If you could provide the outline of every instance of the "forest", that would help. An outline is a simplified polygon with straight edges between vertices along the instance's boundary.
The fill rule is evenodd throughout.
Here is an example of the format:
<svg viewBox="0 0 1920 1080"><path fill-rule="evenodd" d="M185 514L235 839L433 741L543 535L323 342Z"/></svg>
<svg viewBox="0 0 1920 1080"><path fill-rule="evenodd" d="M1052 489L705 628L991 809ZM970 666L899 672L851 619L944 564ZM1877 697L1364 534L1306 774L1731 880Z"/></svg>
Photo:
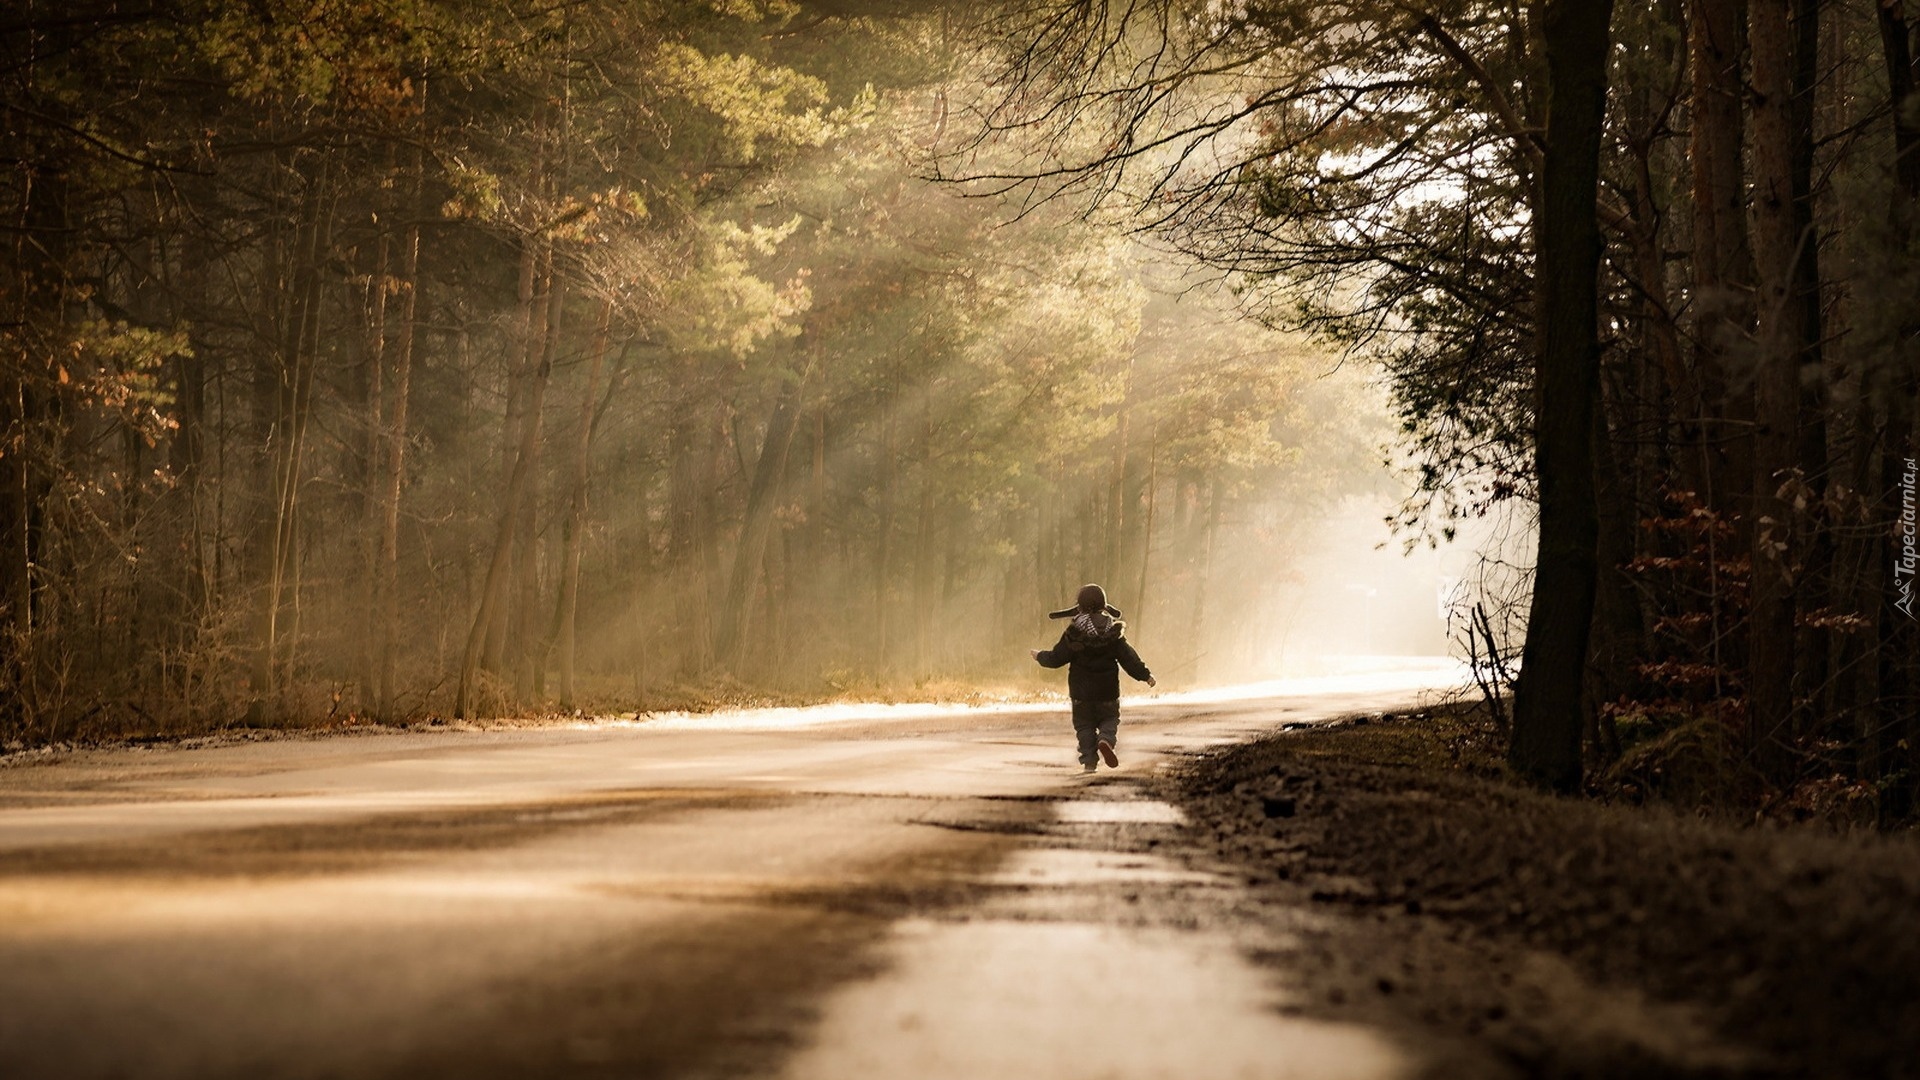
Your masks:
<svg viewBox="0 0 1920 1080"><path fill-rule="evenodd" d="M1257 608L1207 604L1208 577L1262 559L1313 509L1363 479L1379 442L1341 419L1355 380L1322 380L1325 354L1236 317L1229 298L1169 270L1124 229L964 192L927 178L973 38L937 9L854 14L802 5L375 3L46 6L7 18L6 596L0 730L29 743L87 735L618 707L782 688L877 687L1000 675L1022 663L1038 618L1096 575L1124 584L1134 624L1208 628L1180 663L1192 668Z"/></svg>
<svg viewBox="0 0 1920 1080"><path fill-rule="evenodd" d="M670 688L884 687L999 677L1079 581L1120 583L1136 626L1167 631L1166 668L1215 675L1277 592L1304 523L1389 472L1401 505L1382 541L1445 545L1479 519L1521 520L1539 539L1518 571L1495 560L1455 607L1514 771L1559 791L1598 781L1645 796L1684 782L1746 809L1903 823L1919 809L1920 629L1912 613L1920 116L1913 21L1900 0L1425 0L1355 3L1032 0L974 4L785 0L72 0L30 0L0 17L7 251L0 322L0 734L17 743L220 728L640 706Z"/></svg>

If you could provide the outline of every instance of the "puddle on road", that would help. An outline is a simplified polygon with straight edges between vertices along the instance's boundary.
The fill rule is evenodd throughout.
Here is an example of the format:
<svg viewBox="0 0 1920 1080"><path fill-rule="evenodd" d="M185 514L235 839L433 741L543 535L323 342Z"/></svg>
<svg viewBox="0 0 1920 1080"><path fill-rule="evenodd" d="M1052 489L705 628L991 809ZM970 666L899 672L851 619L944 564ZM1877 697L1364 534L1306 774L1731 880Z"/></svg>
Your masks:
<svg viewBox="0 0 1920 1080"><path fill-rule="evenodd" d="M1056 848L1021 850L1010 855L1003 866L983 880L985 884L1002 886L1054 887L1119 884L1180 884L1217 885L1225 883L1215 876L1185 869L1166 859L1144 855Z"/></svg>
<svg viewBox="0 0 1920 1080"><path fill-rule="evenodd" d="M1384 1039L1364 1028L1284 1016L1275 1010L1283 998L1227 941L1171 932L1078 923L976 922L960 924L910 920L899 925L889 948L891 971L877 979L841 989L829 999L815 1043L790 1061L785 1080L912 1077L918 1080L976 1080L981 1077L1077 1080L1387 1080L1408 1074L1409 1061Z"/></svg>
<svg viewBox="0 0 1920 1080"><path fill-rule="evenodd" d="M1187 818L1178 808L1163 802L1151 800L1108 800L1104 801L1072 801L1055 803L1056 821L1067 824L1184 824Z"/></svg>

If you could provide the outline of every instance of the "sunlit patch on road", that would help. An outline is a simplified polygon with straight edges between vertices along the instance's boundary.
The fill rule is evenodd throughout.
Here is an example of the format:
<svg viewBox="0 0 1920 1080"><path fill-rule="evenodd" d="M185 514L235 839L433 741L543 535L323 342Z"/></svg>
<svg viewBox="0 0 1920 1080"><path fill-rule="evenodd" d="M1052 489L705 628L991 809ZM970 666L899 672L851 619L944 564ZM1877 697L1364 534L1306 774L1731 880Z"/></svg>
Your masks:
<svg viewBox="0 0 1920 1080"><path fill-rule="evenodd" d="M1406 1074L1407 1060L1383 1038L1362 1028L1280 1015L1284 997L1224 941L1203 949L1178 933L1069 923L991 921L956 924L919 921L902 925L888 948L891 970L880 978L833 994L815 1044L792 1061L785 1080L845 1080L850 1077L913 1077L919 1080L976 1080L983 1077L1046 1077L1050 1080L1187 1080L1198 1076L1216 1080L1385 1080Z"/></svg>
<svg viewBox="0 0 1920 1080"><path fill-rule="evenodd" d="M804 728L830 724L921 720L961 714L1011 714L1056 711L1066 708L1064 699L1055 701L1031 701L985 704L895 703L839 703L809 706L757 708L700 713L664 712L632 717L595 717L568 726L598 728L634 727L650 731L696 730L701 731L742 731Z"/></svg>
<svg viewBox="0 0 1920 1080"><path fill-rule="evenodd" d="M1304 672L1260 681L1171 692L1134 694L1125 699L1130 707L1235 703L1280 698L1454 691L1472 685L1471 672L1462 662L1443 656L1350 656L1316 658ZM901 723L944 718L958 719L1064 712L1068 706L1064 697L1047 699L980 703L907 703L846 702L807 706L757 708L698 713L668 712L630 716L591 717L562 726L575 729L633 729L645 731L704 731L713 732L803 729L833 725Z"/></svg>
<svg viewBox="0 0 1920 1080"><path fill-rule="evenodd" d="M1055 804L1055 819L1064 824L1183 824L1186 816L1177 808L1161 801L1139 799L1134 800L1067 801Z"/></svg>

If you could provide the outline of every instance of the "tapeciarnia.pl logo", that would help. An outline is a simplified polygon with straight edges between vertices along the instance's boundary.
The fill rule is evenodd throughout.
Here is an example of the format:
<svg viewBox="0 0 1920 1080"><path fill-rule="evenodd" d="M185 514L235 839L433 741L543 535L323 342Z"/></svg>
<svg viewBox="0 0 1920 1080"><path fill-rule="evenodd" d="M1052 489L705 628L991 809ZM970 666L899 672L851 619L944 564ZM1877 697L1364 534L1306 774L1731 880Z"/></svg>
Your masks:
<svg viewBox="0 0 1920 1080"><path fill-rule="evenodd" d="M1911 619L1915 618L1914 599L1914 584L1916 564L1920 562L1920 553L1917 548L1916 504L1916 458L1905 458L1901 482L1901 511L1899 519L1899 551L1894 562L1893 572L1896 592L1895 606Z"/></svg>

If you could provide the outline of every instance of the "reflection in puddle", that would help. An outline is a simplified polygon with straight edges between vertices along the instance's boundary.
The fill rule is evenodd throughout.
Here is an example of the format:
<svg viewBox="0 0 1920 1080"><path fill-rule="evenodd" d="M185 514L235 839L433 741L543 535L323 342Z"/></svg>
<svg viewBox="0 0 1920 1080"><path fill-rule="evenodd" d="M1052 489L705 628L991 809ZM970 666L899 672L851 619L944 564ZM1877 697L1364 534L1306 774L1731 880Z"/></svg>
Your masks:
<svg viewBox="0 0 1920 1080"><path fill-rule="evenodd" d="M998 871L984 879L987 884L1005 886L1067 886L1133 883L1213 885L1223 883L1214 876L1184 869L1171 861L1153 856L1082 850L1047 848L1015 852Z"/></svg>
<svg viewBox="0 0 1920 1080"><path fill-rule="evenodd" d="M829 999L816 1043L789 1063L787 1080L845 1080L864 1077L913 1077L919 1080L1034 1077L1049 1080L1184 1080L1201 1076L1218 1080L1381 1080L1405 1075L1409 1065L1403 1055L1367 1028L1282 1016L1273 1007L1283 1003L1271 984L1226 941L1188 934L1071 923L994 922L942 923L908 920L890 945L891 970L879 979L841 989Z"/></svg>
<svg viewBox="0 0 1920 1080"><path fill-rule="evenodd" d="M1069 824L1183 824L1186 820L1185 815L1177 808L1167 803L1149 800L1075 801L1055 803L1056 818L1059 822Z"/></svg>

